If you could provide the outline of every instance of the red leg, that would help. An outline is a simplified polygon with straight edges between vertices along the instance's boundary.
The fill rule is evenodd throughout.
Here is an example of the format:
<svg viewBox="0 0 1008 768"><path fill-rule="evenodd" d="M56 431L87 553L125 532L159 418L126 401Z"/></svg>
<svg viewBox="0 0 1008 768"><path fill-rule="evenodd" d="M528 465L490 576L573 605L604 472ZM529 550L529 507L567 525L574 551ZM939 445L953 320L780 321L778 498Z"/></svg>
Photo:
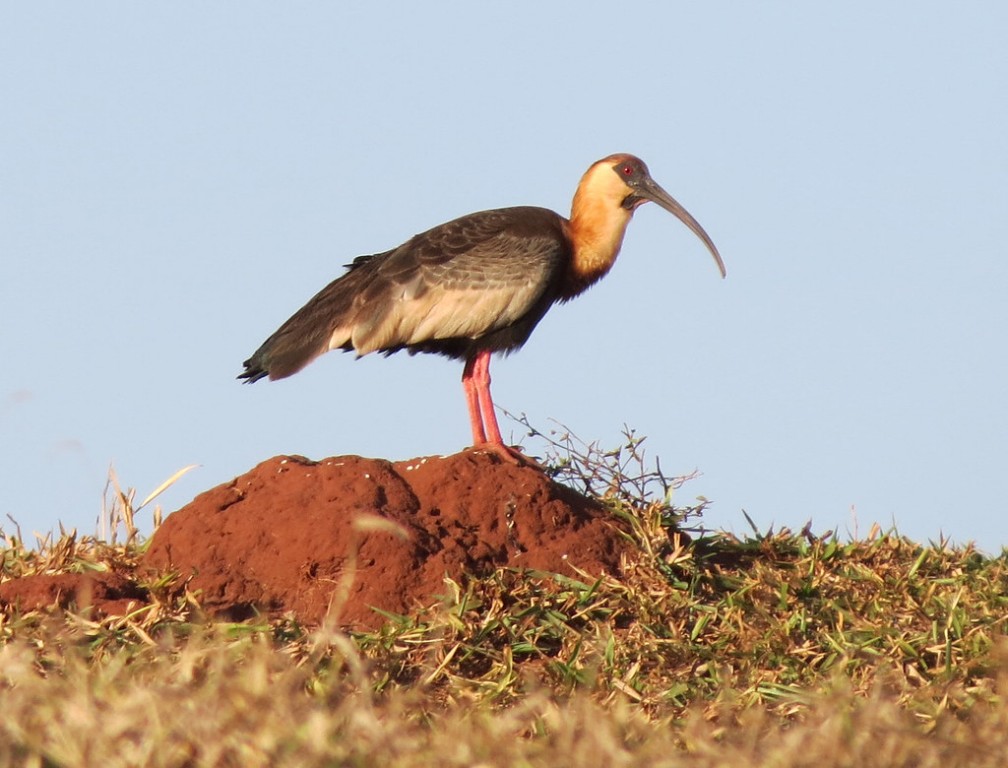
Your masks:
<svg viewBox="0 0 1008 768"><path fill-rule="evenodd" d="M524 456L517 449L504 445L490 392L490 384L489 365L491 353L487 351L482 351L467 359L462 379L473 433L474 449L495 454L503 460L521 466L528 466L542 471L543 469L537 462Z"/></svg>
<svg viewBox="0 0 1008 768"><path fill-rule="evenodd" d="M467 403L473 437L474 445L485 444L487 440L480 412L478 389L478 384L474 377L474 365L477 359L476 357L468 357L463 372L462 381Z"/></svg>
<svg viewBox="0 0 1008 768"><path fill-rule="evenodd" d="M472 373L480 411L482 416L482 422L485 428L487 442L497 445L504 445L495 413L490 388L491 379L489 372L489 366L491 353L488 349L478 353L474 359L473 369Z"/></svg>

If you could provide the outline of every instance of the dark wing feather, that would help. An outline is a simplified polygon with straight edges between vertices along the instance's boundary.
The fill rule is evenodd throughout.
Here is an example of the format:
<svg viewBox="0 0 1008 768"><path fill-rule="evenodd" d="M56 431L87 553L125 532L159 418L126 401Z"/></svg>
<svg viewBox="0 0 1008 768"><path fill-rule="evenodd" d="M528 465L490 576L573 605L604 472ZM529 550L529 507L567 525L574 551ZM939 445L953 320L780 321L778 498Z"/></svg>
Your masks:
<svg viewBox="0 0 1008 768"><path fill-rule="evenodd" d="M359 353L407 348L419 351L452 351L460 340L477 341L506 328L527 324L530 313L536 315L528 328L529 333L551 302L554 288L563 268L567 252L560 216L542 208L511 208L484 212L457 219L415 237L391 253L377 266L373 281L356 297L350 322L342 330ZM330 348L339 346L343 339L335 334ZM453 341L439 349L439 341Z"/></svg>
<svg viewBox="0 0 1008 768"><path fill-rule="evenodd" d="M471 214L422 233L396 249L376 256L355 258L349 271L325 288L291 318L246 363L244 378L254 380L268 374L272 379L290 375L330 348L355 349L359 354L406 349L465 356L474 344L496 349L509 349L521 345L555 298L555 289L569 254L560 216L542 208L509 208Z"/></svg>

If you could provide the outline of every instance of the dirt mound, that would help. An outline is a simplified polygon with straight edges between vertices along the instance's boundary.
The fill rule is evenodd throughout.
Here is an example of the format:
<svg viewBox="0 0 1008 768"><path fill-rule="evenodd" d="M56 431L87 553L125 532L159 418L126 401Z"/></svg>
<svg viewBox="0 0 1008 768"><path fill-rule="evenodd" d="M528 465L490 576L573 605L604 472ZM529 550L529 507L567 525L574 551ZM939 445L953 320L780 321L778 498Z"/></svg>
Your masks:
<svg viewBox="0 0 1008 768"><path fill-rule="evenodd" d="M297 456L272 458L232 481L212 489L168 517L153 538L143 563L159 570L172 569L192 578L188 588L200 590L202 607L215 614L239 620L258 610L274 616L290 610L308 624L320 623L330 610L342 625L373 628L384 620L372 608L401 613L429 603L444 590L443 577L487 573L500 566L526 567L574 575L573 565L593 575L617 573L623 544L610 519L594 502L550 480L534 469L502 463L496 456L471 451L447 457L432 457L397 463L354 456L335 457L316 462Z"/></svg>
<svg viewBox="0 0 1008 768"><path fill-rule="evenodd" d="M617 574L625 545L612 519L597 503L553 482L533 468L514 466L486 453L468 451L457 455L396 462L345 455L316 462L296 456L270 458L245 474L204 493L166 519L152 539L136 574L31 576L0 584L0 603L24 611L55 604L80 609L91 605L98 616L123 613L130 600L141 605L146 595L136 581L167 570L178 571L190 591L199 591L202 608L216 616L240 621L259 612L275 617L291 611L304 623L314 626L329 614L345 627L374 628L384 621L374 608L401 614L432 603L444 591L443 576L457 579L466 572L480 577L499 567L520 567L576 575L575 567L592 575Z"/></svg>

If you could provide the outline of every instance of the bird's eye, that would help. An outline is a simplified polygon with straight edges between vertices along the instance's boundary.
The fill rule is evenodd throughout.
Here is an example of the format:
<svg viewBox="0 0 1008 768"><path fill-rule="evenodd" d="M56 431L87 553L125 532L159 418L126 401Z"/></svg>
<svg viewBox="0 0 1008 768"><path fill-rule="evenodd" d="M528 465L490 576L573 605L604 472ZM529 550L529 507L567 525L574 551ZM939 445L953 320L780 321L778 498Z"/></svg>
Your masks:
<svg viewBox="0 0 1008 768"><path fill-rule="evenodd" d="M629 176L633 174L633 170L632 166L628 165L624 165L622 170L623 174L627 176Z"/></svg>

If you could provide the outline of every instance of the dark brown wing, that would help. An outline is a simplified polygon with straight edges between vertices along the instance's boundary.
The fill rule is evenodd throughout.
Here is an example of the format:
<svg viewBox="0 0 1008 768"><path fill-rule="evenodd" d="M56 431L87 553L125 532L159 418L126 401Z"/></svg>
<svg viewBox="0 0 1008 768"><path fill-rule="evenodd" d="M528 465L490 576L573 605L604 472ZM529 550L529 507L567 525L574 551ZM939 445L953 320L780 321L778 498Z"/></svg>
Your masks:
<svg viewBox="0 0 1008 768"><path fill-rule="evenodd" d="M559 215L541 208L513 208L471 214L417 236L385 257L377 267L375 277L356 298L348 322L335 330L329 348L337 348L349 341L359 354L388 349L419 348L428 351L432 342L447 340L477 340L520 323L550 293L564 263L566 247Z"/></svg>
<svg viewBox="0 0 1008 768"><path fill-rule="evenodd" d="M499 350L521 345L554 299L555 286L570 255L559 215L542 208L522 207L487 211L466 216L422 233L391 252L356 259L348 272L321 291L274 333L245 364L247 370L239 378L283 377L292 374L329 349L354 349L361 355L376 351L432 351L463 357L472 345L482 343Z"/></svg>

